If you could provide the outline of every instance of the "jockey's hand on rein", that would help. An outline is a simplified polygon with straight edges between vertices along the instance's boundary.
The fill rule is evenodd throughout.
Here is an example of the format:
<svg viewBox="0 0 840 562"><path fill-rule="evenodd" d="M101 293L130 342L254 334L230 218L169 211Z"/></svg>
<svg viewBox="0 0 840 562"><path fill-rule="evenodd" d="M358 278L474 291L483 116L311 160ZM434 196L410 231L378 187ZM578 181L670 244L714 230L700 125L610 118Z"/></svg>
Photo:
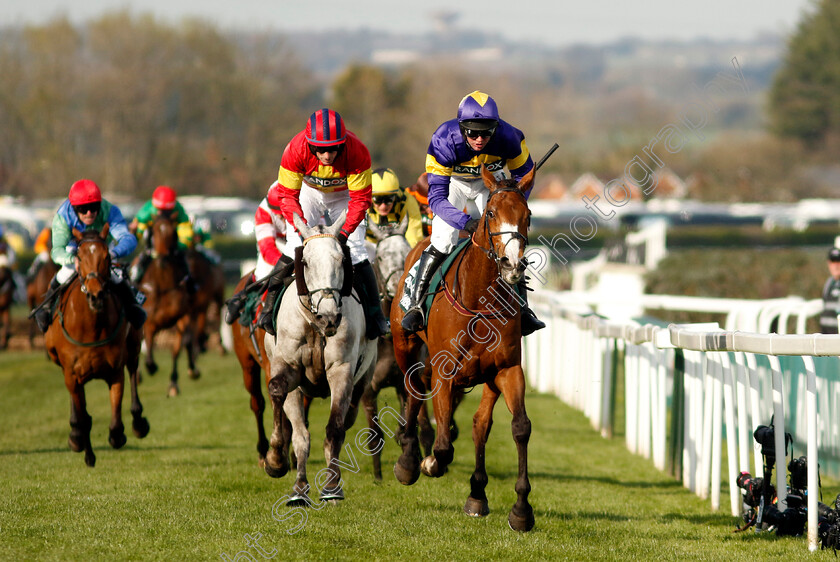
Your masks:
<svg viewBox="0 0 840 562"><path fill-rule="evenodd" d="M471 234L475 233L478 227L479 219L471 218L466 224L463 229Z"/></svg>
<svg viewBox="0 0 840 562"><path fill-rule="evenodd" d="M347 245L348 235L343 229L339 231L339 233L335 236L342 245Z"/></svg>

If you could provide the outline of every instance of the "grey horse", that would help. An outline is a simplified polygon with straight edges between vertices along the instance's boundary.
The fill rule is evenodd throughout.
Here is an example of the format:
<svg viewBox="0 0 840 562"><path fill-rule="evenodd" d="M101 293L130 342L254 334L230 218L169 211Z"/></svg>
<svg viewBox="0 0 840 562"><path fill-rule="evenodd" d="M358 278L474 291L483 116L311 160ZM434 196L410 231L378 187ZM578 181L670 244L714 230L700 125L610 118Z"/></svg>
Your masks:
<svg viewBox="0 0 840 562"><path fill-rule="evenodd" d="M365 320L362 307L356 295L350 293L346 274L344 249L336 236L346 220L346 211L333 226L308 227L299 216L294 215L294 223L304 241L297 268L297 291L291 286L283 296L278 311L276 337L266 333L264 342L270 369L268 388L274 412L274 426L264 469L271 477L282 477L289 469L289 431L283 427L283 411L291 424L292 462L297 463L297 478L288 505L310 504L306 467L310 449L310 439L304 406L305 397L330 397L331 404L324 448L327 466L315 478L323 502L344 499L341 481L341 464L339 457L346 433L355 420L359 402L372 373L377 354L376 341L365 338Z"/></svg>

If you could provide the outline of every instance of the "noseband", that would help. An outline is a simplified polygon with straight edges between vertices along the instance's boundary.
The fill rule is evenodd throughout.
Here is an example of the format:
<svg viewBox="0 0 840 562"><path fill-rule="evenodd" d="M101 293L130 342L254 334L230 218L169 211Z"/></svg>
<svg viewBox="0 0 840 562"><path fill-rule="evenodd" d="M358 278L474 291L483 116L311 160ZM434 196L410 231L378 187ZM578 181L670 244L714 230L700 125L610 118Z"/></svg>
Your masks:
<svg viewBox="0 0 840 562"><path fill-rule="evenodd" d="M297 282L299 302L306 309L314 316L318 315L318 310L321 303L325 299L337 301L337 307L340 309L342 305L342 296L349 296L348 286L352 291L352 278L351 276L348 284L347 267L345 267L345 278L343 286L340 288L328 287L311 290L307 288L303 275L303 262L302 258L303 248L310 241L317 238L332 238L337 240L337 236L327 233L318 233L310 236L304 239L301 246L296 250L295 261L296 276ZM316 302L314 297L320 293L320 297ZM349 260L349 257L345 251L345 260ZM349 268L352 275L352 265ZM308 302L304 302L305 297Z"/></svg>
<svg viewBox="0 0 840 562"><path fill-rule="evenodd" d="M493 237L507 234L511 236L511 240L517 239L522 241L523 246L528 246L528 237L518 232L493 232L489 231L486 216L484 220L484 230L488 247L489 248L485 248L476 242L475 237L477 232L472 235L472 242L492 260L494 261L501 272L501 262L504 256L499 256L495 251L493 241ZM519 188L515 186L505 186L492 191L487 202L488 207L494 195L504 192L513 192L518 194L525 201L525 196ZM523 264L527 266L527 260L523 259ZM510 240L504 244L504 248L511 241ZM487 209L485 206L485 214ZM529 225L530 223L530 215L529 217Z"/></svg>
<svg viewBox="0 0 840 562"><path fill-rule="evenodd" d="M102 277L98 272L92 271L83 278L80 279L80 289L82 293L88 295L89 293L86 283L90 280L98 280L104 289L107 289L110 282L110 275L103 279ZM92 241L86 241L79 245L78 253L81 253L82 246L89 243L104 244L103 242L94 240ZM108 255L107 262L107 268L110 272L110 255Z"/></svg>

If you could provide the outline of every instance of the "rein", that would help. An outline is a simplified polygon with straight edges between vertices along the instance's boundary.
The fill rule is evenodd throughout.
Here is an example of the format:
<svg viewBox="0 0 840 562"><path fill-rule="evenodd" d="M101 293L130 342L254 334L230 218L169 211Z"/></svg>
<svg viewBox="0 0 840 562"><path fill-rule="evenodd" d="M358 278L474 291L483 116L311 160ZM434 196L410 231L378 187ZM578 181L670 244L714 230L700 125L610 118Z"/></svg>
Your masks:
<svg viewBox="0 0 840 562"><path fill-rule="evenodd" d="M59 308L57 314L62 331L66 339L74 345L82 347L99 347L111 343L119 335L119 331L125 320L125 308L120 306L120 313L117 324L111 334L100 340L92 342L82 342L72 337L67 330L64 323L64 316L63 311ZM86 293L84 282L80 279L80 289L82 293ZM97 275L93 273L86 275L86 279L93 275Z"/></svg>
<svg viewBox="0 0 840 562"><path fill-rule="evenodd" d="M305 294L299 291L298 297L300 305L314 317L318 312L318 308L321 302L325 299L337 300L337 307L340 309L342 305L342 290L330 287L321 288L309 290L307 286ZM302 261L302 249L309 242L314 239L321 238L331 238L337 240L337 236L329 233L318 233L303 239L300 253ZM319 293L324 293L317 305L313 305L313 296ZM301 278L304 273L301 266L300 271ZM304 298L308 299L308 304L304 302ZM310 318L310 323L315 318Z"/></svg>

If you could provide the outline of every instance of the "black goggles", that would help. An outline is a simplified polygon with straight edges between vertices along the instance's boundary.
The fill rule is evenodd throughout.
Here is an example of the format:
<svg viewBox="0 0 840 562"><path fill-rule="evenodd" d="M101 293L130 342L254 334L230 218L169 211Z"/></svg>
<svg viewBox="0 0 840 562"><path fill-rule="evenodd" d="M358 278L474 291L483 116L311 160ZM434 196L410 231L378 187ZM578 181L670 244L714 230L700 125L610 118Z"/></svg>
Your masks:
<svg viewBox="0 0 840 562"><path fill-rule="evenodd" d="M75 212L80 215L86 214L90 212L97 213L100 211L101 206L101 202L86 203L88 204L78 205L73 207Z"/></svg>
<svg viewBox="0 0 840 562"><path fill-rule="evenodd" d="M335 153L340 151L341 145L323 146L318 146L310 144L309 147L311 154L322 153Z"/></svg>
<svg viewBox="0 0 840 562"><path fill-rule="evenodd" d="M490 138L494 133L497 127L493 127L489 129L477 130L465 128L464 133L468 138L475 139L479 137L486 138Z"/></svg>
<svg viewBox="0 0 840 562"><path fill-rule="evenodd" d="M385 203L395 203L395 196L391 195L384 195L380 196L373 196L373 204L377 205Z"/></svg>

